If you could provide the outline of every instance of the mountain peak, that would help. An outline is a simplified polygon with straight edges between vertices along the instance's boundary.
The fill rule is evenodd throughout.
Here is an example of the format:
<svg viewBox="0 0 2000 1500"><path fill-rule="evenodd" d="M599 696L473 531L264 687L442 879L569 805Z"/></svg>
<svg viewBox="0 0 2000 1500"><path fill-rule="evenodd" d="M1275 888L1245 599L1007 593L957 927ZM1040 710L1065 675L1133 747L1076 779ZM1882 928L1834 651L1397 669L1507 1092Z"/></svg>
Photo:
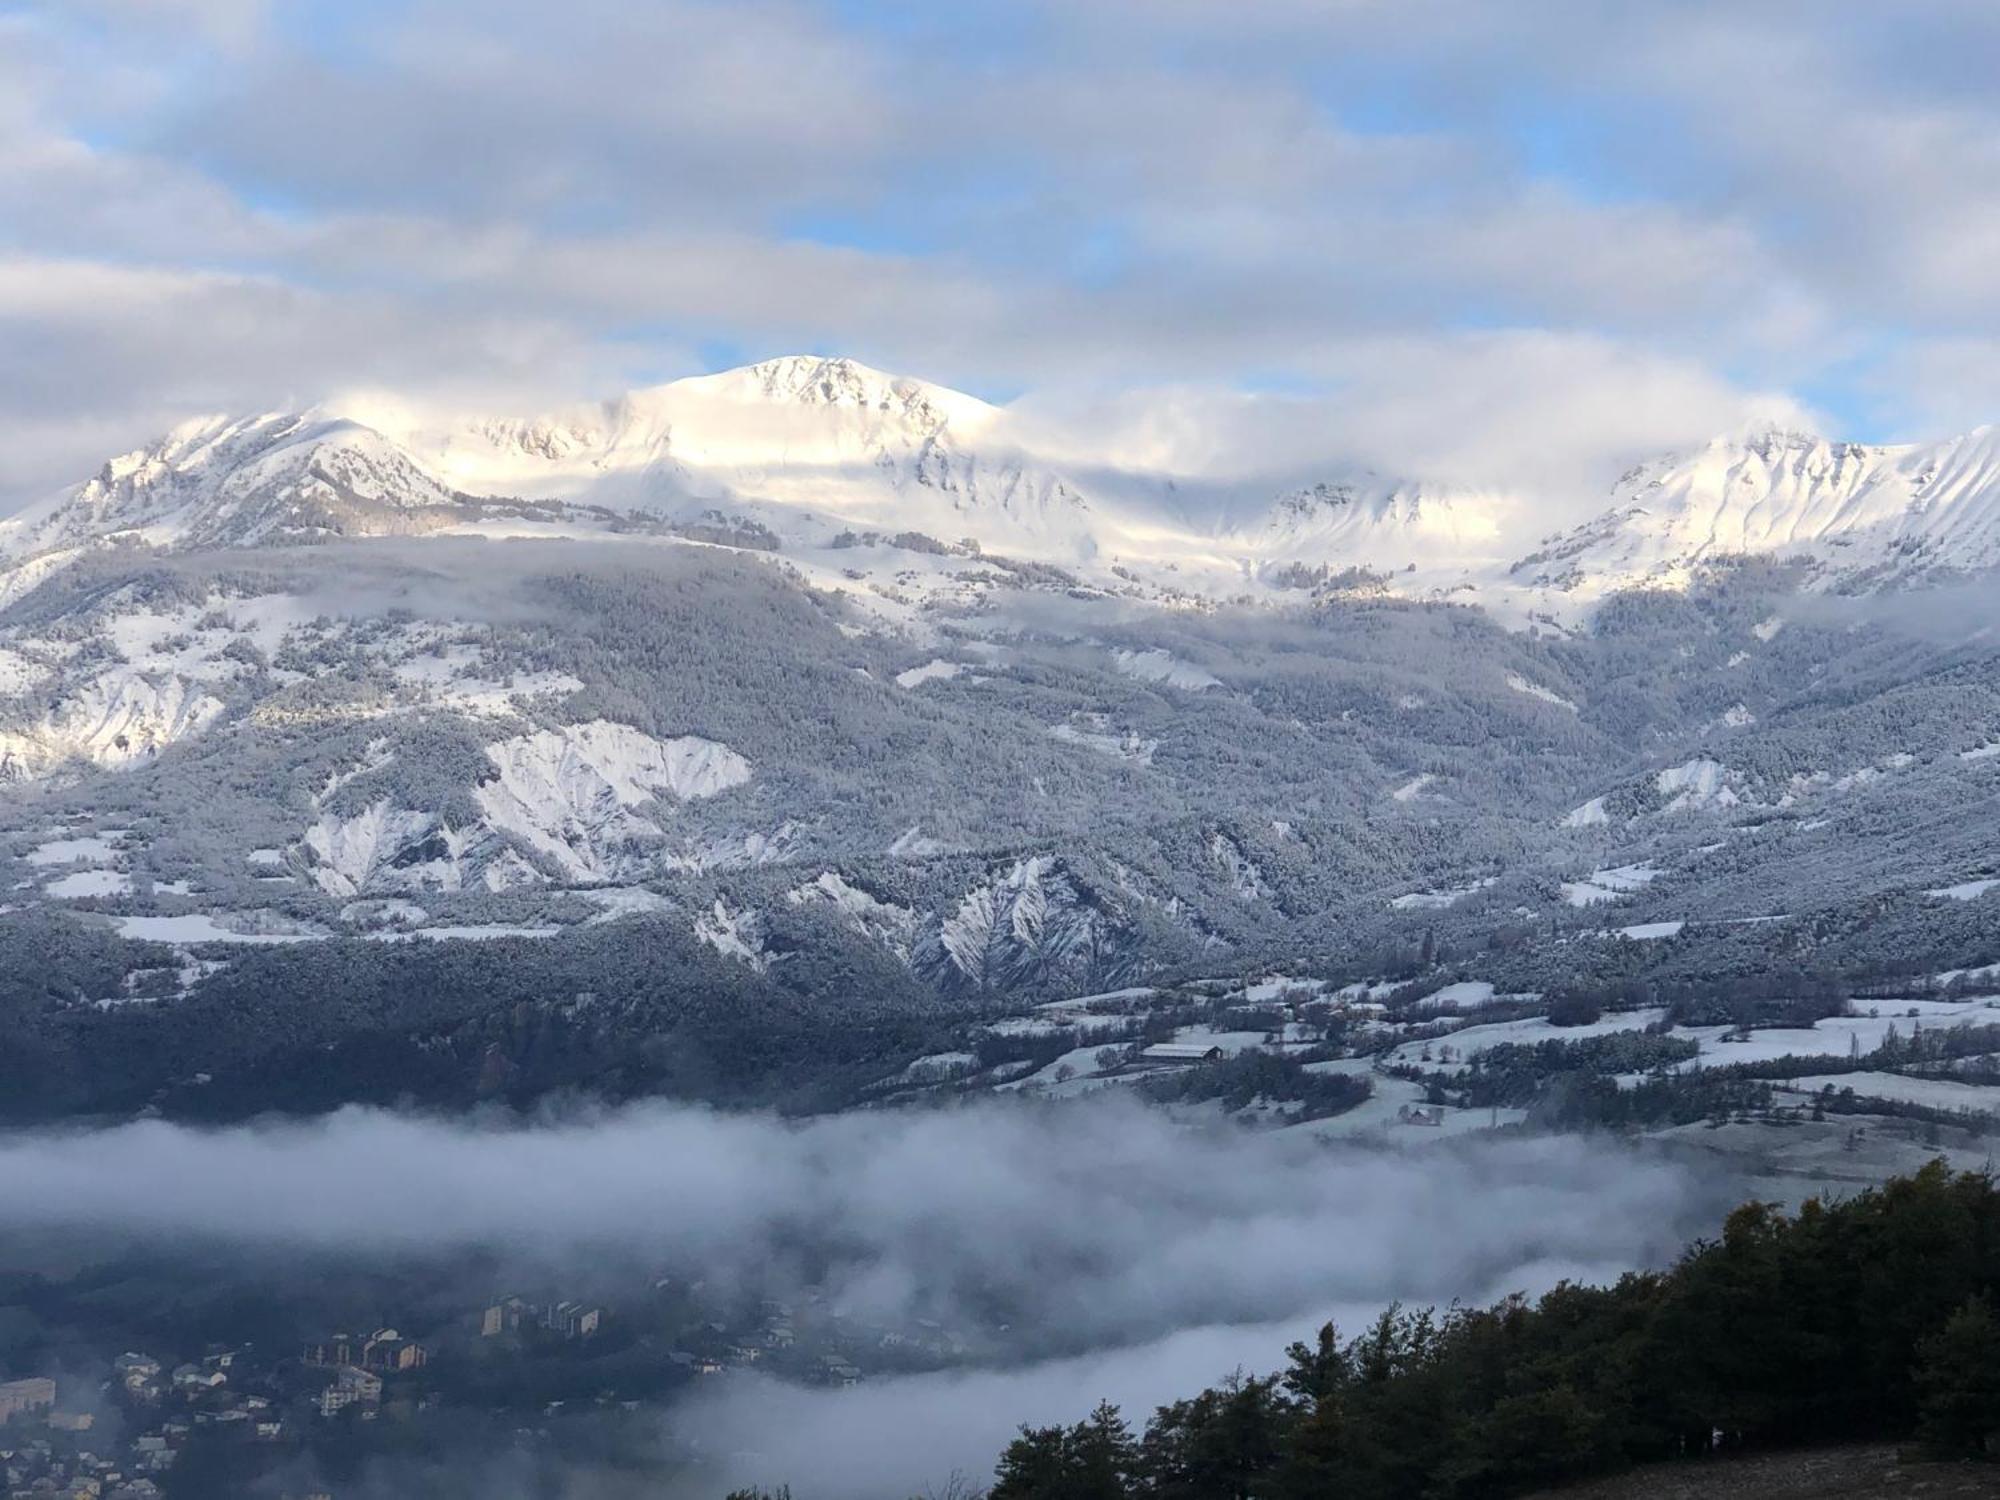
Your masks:
<svg viewBox="0 0 2000 1500"><path fill-rule="evenodd" d="M346 535L371 535L429 530L460 513L464 499L424 471L394 442L359 422L316 409L232 418L204 417L181 423L160 439L107 461L93 477L8 521L0 530L0 555L15 559L117 536L176 547L286 543Z"/></svg>
<svg viewBox="0 0 2000 1500"><path fill-rule="evenodd" d="M657 398L678 395L709 396L740 402L850 411L897 418L930 434L950 426L961 433L986 427L998 413L998 409L976 397L939 385L878 370L850 358L792 354L706 376L687 378L656 389Z"/></svg>
<svg viewBox="0 0 2000 1500"><path fill-rule="evenodd" d="M1715 439L1700 449L1641 465L1618 481L1611 510L1523 560L1516 573L1532 565L1548 581L1570 588L1586 578L1594 590L1685 581L1702 565L1751 554L1803 561L1825 585L1873 589L1899 578L1943 577L2000 566L2000 446L1980 431L1936 444L1874 445L1830 440L1816 433L1773 425Z"/></svg>

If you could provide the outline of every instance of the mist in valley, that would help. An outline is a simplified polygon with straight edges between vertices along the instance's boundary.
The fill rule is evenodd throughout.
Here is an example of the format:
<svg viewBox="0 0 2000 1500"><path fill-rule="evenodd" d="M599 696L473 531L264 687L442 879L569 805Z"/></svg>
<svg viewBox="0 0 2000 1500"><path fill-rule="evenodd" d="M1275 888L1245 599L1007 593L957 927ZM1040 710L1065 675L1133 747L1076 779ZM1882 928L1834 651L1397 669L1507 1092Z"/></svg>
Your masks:
<svg viewBox="0 0 2000 1500"><path fill-rule="evenodd" d="M1658 1158L1582 1138L1498 1138L1400 1151L1331 1146L1302 1131L1267 1133L1182 1124L1126 1101L1065 1103L1010 1101L924 1111L852 1113L798 1122L658 1103L519 1118L447 1119L355 1108L317 1119L204 1130L160 1121L12 1136L0 1144L0 1187L14 1239L131 1249L152 1244L254 1267L286 1257L400 1264L476 1256L496 1278L598 1286L619 1276L695 1276L738 1295L807 1299L863 1327L929 1323L965 1340L959 1366L828 1391L732 1370L661 1410L662 1439L701 1456L699 1494L721 1481L790 1484L803 1497L913 1493L961 1471L979 1480L1018 1423L1075 1419L1102 1397L1136 1412L1230 1373L1275 1368L1286 1344L1331 1317L1351 1332L1389 1304L1473 1303L1668 1262L1738 1191Z"/></svg>

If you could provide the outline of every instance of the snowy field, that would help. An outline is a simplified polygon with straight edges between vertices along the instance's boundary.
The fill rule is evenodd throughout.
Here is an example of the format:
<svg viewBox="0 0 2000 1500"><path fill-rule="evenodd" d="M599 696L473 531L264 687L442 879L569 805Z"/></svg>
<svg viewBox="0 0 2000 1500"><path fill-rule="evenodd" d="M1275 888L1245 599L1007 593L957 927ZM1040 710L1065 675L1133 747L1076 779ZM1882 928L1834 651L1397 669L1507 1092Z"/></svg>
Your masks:
<svg viewBox="0 0 2000 1500"><path fill-rule="evenodd" d="M243 918L262 914L225 914L243 922L242 930L224 924L213 914L196 913L168 916L122 916L116 919L120 937L170 944L224 943L258 945L312 941L322 938L327 934L311 930L285 930L267 926L262 928Z"/></svg>
<svg viewBox="0 0 2000 1500"><path fill-rule="evenodd" d="M1371 1079L1374 1091L1369 1099L1355 1108L1326 1119L1305 1122L1293 1128L1327 1140L1358 1141L1392 1140L1399 1144L1425 1144L1521 1122L1526 1112L1512 1109L1461 1109L1437 1105L1438 1123L1431 1125L1408 1124L1401 1116L1403 1110L1424 1108L1425 1086L1406 1080L1375 1075ZM1340 1064L1307 1065L1317 1071L1331 1070Z"/></svg>
<svg viewBox="0 0 2000 1500"><path fill-rule="evenodd" d="M1647 864L1631 864L1623 866L1594 870L1582 880L1564 883L1561 887L1563 898L1570 906L1583 907L1614 902L1639 891L1663 874L1663 870Z"/></svg>
<svg viewBox="0 0 2000 1500"><path fill-rule="evenodd" d="M1977 1111L1990 1114L2000 1110L2000 1088L1957 1082L1904 1077L1896 1074L1871 1071L1861 1073L1818 1075L1790 1080L1784 1087L1802 1095L1816 1094L1828 1086L1838 1092L1849 1088L1859 1097L1905 1103L1936 1109Z"/></svg>
<svg viewBox="0 0 2000 1500"><path fill-rule="evenodd" d="M1590 1037L1642 1030L1662 1019L1665 1011L1657 1008L1607 1014L1591 1025L1557 1027L1544 1016L1470 1027L1433 1040L1405 1042L1385 1055L1384 1066L1416 1066L1435 1067L1448 1051L1454 1065L1493 1047L1505 1044L1532 1045L1552 1041L1574 1041ZM1429 1052L1432 1062L1423 1062L1424 1053Z"/></svg>
<svg viewBox="0 0 2000 1500"><path fill-rule="evenodd" d="M1900 1001L1881 1007L1876 1015L1827 1018L1811 1028L1774 1028L1754 1030L1744 1041L1724 1041L1733 1031L1732 1027L1676 1028L1673 1035L1693 1038L1702 1049L1694 1067L1763 1062L1787 1056L1837 1056L1864 1055L1878 1048L1892 1029L1906 1038L1919 1021L1926 1029L1959 1025L2000 1023L2000 1000L1984 998L1970 1001Z"/></svg>

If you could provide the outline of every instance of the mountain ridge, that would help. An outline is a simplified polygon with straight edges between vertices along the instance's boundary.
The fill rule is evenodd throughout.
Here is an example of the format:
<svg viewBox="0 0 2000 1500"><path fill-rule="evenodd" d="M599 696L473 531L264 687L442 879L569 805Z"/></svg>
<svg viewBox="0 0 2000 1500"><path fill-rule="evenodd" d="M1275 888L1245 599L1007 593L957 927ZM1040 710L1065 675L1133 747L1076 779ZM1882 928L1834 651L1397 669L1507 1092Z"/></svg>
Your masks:
<svg viewBox="0 0 2000 1500"><path fill-rule="evenodd" d="M1450 484L1327 465L1321 481L1271 489L1252 482L1206 526L1174 512L1174 476L1108 489L1021 445L1001 408L960 392L838 358L788 356L541 415L429 422L331 405L248 416L199 418L106 463L95 475L0 522L0 572L115 539L181 550L456 532L508 534L515 522L578 535L700 524L748 527L763 548L811 555L898 537L1068 568L1100 591L1275 602L1333 586L1481 602L1512 619L1578 615L1621 588L1684 588L1697 571L1743 555L1803 560L1813 587L1860 590L2000 568L2000 433L1990 426L1934 444L1864 445L1771 427L1640 462L1612 486L1605 509L1533 547L1518 539L1535 499L1509 487ZM849 573L856 558L827 559Z"/></svg>

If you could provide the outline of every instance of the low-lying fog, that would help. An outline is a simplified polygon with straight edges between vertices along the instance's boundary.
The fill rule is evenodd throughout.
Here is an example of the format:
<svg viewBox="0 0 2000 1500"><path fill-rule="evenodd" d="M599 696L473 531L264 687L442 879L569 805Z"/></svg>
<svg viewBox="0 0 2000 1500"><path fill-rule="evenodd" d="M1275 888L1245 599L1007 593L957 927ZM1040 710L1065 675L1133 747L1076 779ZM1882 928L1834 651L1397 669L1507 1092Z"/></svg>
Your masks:
<svg viewBox="0 0 2000 1500"><path fill-rule="evenodd" d="M1333 1315L1352 1331L1388 1303L1473 1302L1665 1261L1737 1196L1734 1184L1702 1183L1674 1164L1576 1138L1428 1144L1398 1153L1329 1147L1305 1134L1190 1129L1130 1103L1107 1100L1054 1105L992 1103L941 1112L853 1114L798 1123L655 1104L535 1122L451 1122L355 1108L321 1119L207 1131L159 1122L0 1139L0 1198L15 1229L266 1247L340 1245L398 1255L486 1247L541 1265L676 1267L726 1281L789 1292L810 1276L845 1313L867 1319L931 1318L996 1334L993 1366L811 1392L737 1374L713 1383L669 1419L714 1454L737 1454L737 1478L792 1485L801 1498L910 1494L960 1469L983 1481L999 1448L1022 1421L1074 1420L1102 1396L1138 1414L1242 1367L1273 1369L1285 1344Z"/></svg>

